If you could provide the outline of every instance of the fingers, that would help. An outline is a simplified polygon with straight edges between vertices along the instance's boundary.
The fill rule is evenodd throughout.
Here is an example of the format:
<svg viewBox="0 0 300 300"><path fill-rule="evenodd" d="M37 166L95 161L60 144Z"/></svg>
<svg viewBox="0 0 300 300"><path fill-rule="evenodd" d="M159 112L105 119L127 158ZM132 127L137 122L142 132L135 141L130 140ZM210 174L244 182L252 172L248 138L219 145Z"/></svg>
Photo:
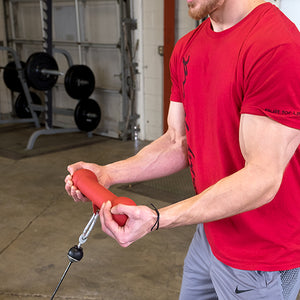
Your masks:
<svg viewBox="0 0 300 300"><path fill-rule="evenodd" d="M69 196L71 196L74 200L76 202L86 202L90 201L73 185L72 177L71 175L67 175L65 178L65 189Z"/></svg>
<svg viewBox="0 0 300 300"><path fill-rule="evenodd" d="M122 247L126 247L147 234L152 231L151 229L157 218L157 213L148 207L144 206L136 206L119 204L113 207L111 203L107 202L102 205L100 212L100 218L102 226L102 230L107 234L116 240ZM113 218L113 214L124 214L128 217L127 221L124 226L120 226L115 222Z"/></svg>
<svg viewBox="0 0 300 300"><path fill-rule="evenodd" d="M71 197L71 189L73 185L72 180L72 179L71 175L67 175L65 178L65 189L69 196L70 195Z"/></svg>
<svg viewBox="0 0 300 300"><path fill-rule="evenodd" d="M67 169L70 174L71 175L67 175L65 179L65 189L69 195L73 198L75 202L87 202L90 200L87 198L73 185L72 176L74 173L76 171L83 168L90 169L91 169L92 166L97 166L97 165L81 161L76 163L75 163L68 166Z"/></svg>
<svg viewBox="0 0 300 300"><path fill-rule="evenodd" d="M103 204L100 210L99 214L103 232L104 232L111 237L117 241L119 245L123 247L128 247L131 243L132 245L132 241L123 241L125 230L124 232L124 227L120 227L114 220L111 213L112 207L111 201L107 201L107 202Z"/></svg>
<svg viewBox="0 0 300 300"><path fill-rule="evenodd" d="M76 163L75 163L68 166L67 169L70 174L73 175L76 170L84 168L84 165L87 164L81 161Z"/></svg>
<svg viewBox="0 0 300 300"><path fill-rule="evenodd" d="M110 236L115 239L115 235L113 233L109 228L107 225L108 223L113 224L114 220L113 219L110 211L111 209L111 202L109 201L105 202L104 202L100 210L99 214L102 228L103 232L104 232Z"/></svg>
<svg viewBox="0 0 300 300"><path fill-rule="evenodd" d="M73 175L76 170L84 168L85 169L87 169L93 172L97 175L97 174L99 171L100 166L94 163L89 163L81 161L76 163L75 163L68 166L67 169L70 174Z"/></svg>
<svg viewBox="0 0 300 300"><path fill-rule="evenodd" d="M129 217L133 217L136 210L135 211L136 206L129 205L123 204L119 204L112 207L111 212L113 214L124 214L128 216Z"/></svg>

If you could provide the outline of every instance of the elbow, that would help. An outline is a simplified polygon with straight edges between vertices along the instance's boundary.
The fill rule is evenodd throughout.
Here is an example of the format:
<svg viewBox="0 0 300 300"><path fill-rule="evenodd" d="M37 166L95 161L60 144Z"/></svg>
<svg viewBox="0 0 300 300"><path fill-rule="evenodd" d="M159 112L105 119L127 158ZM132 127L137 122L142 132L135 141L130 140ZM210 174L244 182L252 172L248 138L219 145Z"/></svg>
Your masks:
<svg viewBox="0 0 300 300"><path fill-rule="evenodd" d="M180 150L179 151L181 154L181 158L183 162L183 166L186 167L189 165L188 158L188 150L186 138L185 138L180 142L179 147Z"/></svg>
<svg viewBox="0 0 300 300"><path fill-rule="evenodd" d="M266 185L265 193L264 194L262 198L262 205L268 204L269 203L274 199L278 192L281 185L282 179L282 175L278 174L274 175L276 176L269 176L269 179Z"/></svg>
<svg viewBox="0 0 300 300"><path fill-rule="evenodd" d="M166 134L168 141L168 143L173 151L178 154L178 158L185 164L185 167L188 166L188 151L187 140L185 132L178 132L173 129L170 126Z"/></svg>

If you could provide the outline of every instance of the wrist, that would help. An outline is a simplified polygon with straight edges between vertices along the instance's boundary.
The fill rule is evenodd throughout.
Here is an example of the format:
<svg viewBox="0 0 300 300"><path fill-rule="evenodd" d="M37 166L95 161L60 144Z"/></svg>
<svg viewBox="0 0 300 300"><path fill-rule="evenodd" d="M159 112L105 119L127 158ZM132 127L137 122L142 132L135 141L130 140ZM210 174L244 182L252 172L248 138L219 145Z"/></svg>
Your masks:
<svg viewBox="0 0 300 300"><path fill-rule="evenodd" d="M101 176L101 181L103 181L103 185L107 188L108 188L117 183L119 183L115 181L113 175L114 175L113 171L114 172L110 167L110 165L103 165L102 168L100 178Z"/></svg>

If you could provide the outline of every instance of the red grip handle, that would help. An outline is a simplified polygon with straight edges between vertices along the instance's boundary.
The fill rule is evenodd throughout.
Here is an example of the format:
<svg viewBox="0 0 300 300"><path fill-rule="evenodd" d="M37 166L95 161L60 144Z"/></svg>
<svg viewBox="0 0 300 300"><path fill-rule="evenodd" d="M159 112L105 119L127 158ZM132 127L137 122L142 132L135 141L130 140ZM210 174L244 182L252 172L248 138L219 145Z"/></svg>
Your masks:
<svg viewBox="0 0 300 300"><path fill-rule="evenodd" d="M75 171L72 177L72 180L74 184L88 199L92 201L93 205L94 212L101 208L102 204L107 201L111 201L113 207L114 206L119 204L132 205L136 205L134 201L129 198L125 197L118 197L100 184L99 183L96 176L92 171L85 169L80 169ZM126 215L113 215L114 220L121 226L124 226L128 218Z"/></svg>

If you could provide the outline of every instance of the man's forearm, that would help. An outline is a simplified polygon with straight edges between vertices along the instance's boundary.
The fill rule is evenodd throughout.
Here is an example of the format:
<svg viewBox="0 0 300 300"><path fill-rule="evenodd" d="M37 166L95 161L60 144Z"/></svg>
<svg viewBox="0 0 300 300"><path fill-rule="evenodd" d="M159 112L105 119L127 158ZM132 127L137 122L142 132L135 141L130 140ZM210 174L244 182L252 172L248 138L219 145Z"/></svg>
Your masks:
<svg viewBox="0 0 300 300"><path fill-rule="evenodd" d="M281 176L271 174L263 170L253 168L248 166L232 175L225 178L215 184L198 195L164 208L160 209L160 228L170 228L180 226L203 223L214 221L228 217L257 208L271 201L278 191L281 181Z"/></svg>
<svg viewBox="0 0 300 300"><path fill-rule="evenodd" d="M160 227L172 227L184 225L202 223L214 221L255 209L268 203L274 198L281 184L282 178L287 165L299 146L300 140L300 130L285 126L266 117L244 114L241 116L240 133L240 139L241 151L245 159L245 167L230 176L224 178L204 191L200 194L171 206L161 209Z"/></svg>
<svg viewBox="0 0 300 300"><path fill-rule="evenodd" d="M135 182L143 181L158 178L172 174L181 170L188 166L186 140L185 136L175 138L169 133L167 133L141 150L136 155L125 160L119 161L105 166L106 169L111 178L111 184Z"/></svg>

